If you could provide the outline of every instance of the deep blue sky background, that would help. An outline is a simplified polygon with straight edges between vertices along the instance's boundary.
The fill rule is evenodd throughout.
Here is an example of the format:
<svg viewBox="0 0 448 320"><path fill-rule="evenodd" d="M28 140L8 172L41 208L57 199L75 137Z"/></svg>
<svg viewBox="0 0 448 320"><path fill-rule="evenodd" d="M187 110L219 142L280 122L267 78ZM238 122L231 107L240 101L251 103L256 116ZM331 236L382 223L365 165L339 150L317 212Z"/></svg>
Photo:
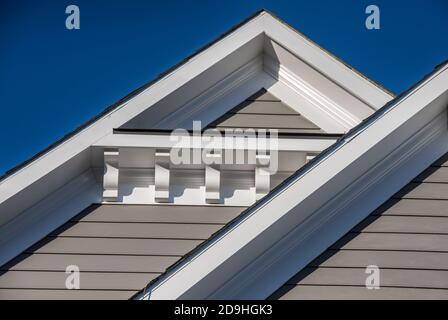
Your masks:
<svg viewBox="0 0 448 320"><path fill-rule="evenodd" d="M237 0L216 1L194 0L188 1L48 0L1 0L0 5L0 108L1 112L0 141L0 174L30 157L121 98L218 36L254 12L262 8L269 10L366 75L397 94L401 92L432 70L434 66L448 58L448 0L338 0L275 1ZM377 4L381 10L381 31L369 31L364 27L365 9L368 4ZM65 7L71 4L79 5L81 13L81 30L65 30Z"/></svg>

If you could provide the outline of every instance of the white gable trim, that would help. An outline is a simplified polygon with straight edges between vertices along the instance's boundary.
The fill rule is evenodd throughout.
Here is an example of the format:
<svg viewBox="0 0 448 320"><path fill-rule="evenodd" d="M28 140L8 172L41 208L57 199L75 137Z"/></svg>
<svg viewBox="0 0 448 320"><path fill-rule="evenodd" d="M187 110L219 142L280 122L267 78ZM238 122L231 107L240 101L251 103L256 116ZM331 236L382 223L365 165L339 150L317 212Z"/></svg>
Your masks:
<svg viewBox="0 0 448 320"><path fill-rule="evenodd" d="M327 132L347 132L363 120L355 117L337 104L313 88L284 66L272 66L272 62L265 64L265 69L267 73L278 81L271 86L269 90L273 95L279 97L285 103Z"/></svg>
<svg viewBox="0 0 448 320"><path fill-rule="evenodd" d="M448 64L445 64L415 88L399 99L390 107L342 141L330 152L318 158L317 162L276 190L264 201L257 205L240 220L210 241L196 253L177 265L149 287L139 298L143 299L234 298L265 298L341 236L435 160L448 151L447 107L448 103ZM281 250L274 244L283 240ZM304 254L297 258L297 247ZM286 245L291 237L295 239L294 243ZM326 237L322 237L322 231L328 232ZM275 270L284 263L288 266ZM340 214L340 220L332 220Z"/></svg>
<svg viewBox="0 0 448 320"><path fill-rule="evenodd" d="M334 80L349 92L356 96L374 109L378 109L394 97L391 93L387 92L379 87L371 81L342 62L289 26L270 15L266 13L263 23L267 35L315 68L329 78Z"/></svg>
<svg viewBox="0 0 448 320"><path fill-rule="evenodd" d="M4 202L13 196L90 146L96 141L111 132L113 128L119 127L171 93L259 35L266 34L271 37L322 72L364 101L377 109L392 98L392 96L357 73L290 28L268 13L264 11L259 14L205 50L201 52L129 100L125 102L76 134L0 182L0 204Z"/></svg>
<svg viewBox="0 0 448 320"><path fill-rule="evenodd" d="M169 137L181 137L174 135L146 134L116 134L111 134L96 142L93 146L108 148L113 147L146 148L155 148L170 149L174 147L181 148L192 148L188 141L177 142L177 139L173 140ZM299 138L278 137L278 151L300 151L320 153L334 143L337 139L333 137L314 137L313 139ZM212 143L207 140L208 138L203 136L200 143L200 147L205 147L212 149L226 149L230 148L236 150L244 147L245 150L251 150L251 146L237 146L233 142L236 138L224 136L220 139ZM262 147L255 144L255 147Z"/></svg>

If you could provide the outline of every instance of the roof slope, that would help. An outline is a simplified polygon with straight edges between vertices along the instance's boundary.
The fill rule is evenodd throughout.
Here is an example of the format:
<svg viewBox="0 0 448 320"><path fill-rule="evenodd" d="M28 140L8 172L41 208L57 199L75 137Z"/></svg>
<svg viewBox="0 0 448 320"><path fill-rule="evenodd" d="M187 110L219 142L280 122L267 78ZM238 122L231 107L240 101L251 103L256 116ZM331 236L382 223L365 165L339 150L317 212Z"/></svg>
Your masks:
<svg viewBox="0 0 448 320"><path fill-rule="evenodd" d="M388 201L296 275L271 296L271 299L448 299L448 154L427 169ZM365 270L368 265L377 265L380 269L380 290L369 290L365 288L366 275Z"/></svg>
<svg viewBox="0 0 448 320"><path fill-rule="evenodd" d="M150 206L130 205L94 205L86 210L8 263L0 268L0 299L128 299L153 279L239 214L245 208L239 207L216 207L154 205ZM66 290L65 283L67 276L65 271L68 265L77 265L81 271L80 290Z"/></svg>
<svg viewBox="0 0 448 320"><path fill-rule="evenodd" d="M319 127L291 108L286 105L279 99L275 97L264 89L255 94L247 99L242 103L219 118L208 126L209 128L226 129L247 128L268 129L278 129L280 133L321 133L322 131Z"/></svg>

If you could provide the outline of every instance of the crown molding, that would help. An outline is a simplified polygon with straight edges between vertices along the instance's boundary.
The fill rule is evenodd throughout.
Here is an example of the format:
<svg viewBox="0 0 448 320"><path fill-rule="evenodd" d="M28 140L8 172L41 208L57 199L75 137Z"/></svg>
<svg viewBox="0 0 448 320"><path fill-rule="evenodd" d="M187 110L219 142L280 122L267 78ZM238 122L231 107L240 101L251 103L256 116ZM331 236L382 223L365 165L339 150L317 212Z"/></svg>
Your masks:
<svg viewBox="0 0 448 320"><path fill-rule="evenodd" d="M334 123L333 126L337 125L339 130L346 132L361 122L362 119L360 119L353 115L342 107L319 91L308 84L296 74L288 69L287 67L276 62L271 58L266 57L264 61L264 68L265 72L288 88L289 88L291 93L298 96L308 102L311 106L313 108L320 111L323 117L327 117L330 121ZM305 104L297 104L290 104L291 107L300 113L304 113ZM277 93L277 97L281 99L290 101L295 99L282 99L282 96ZM314 121L317 125L321 126L325 130L325 124L320 125L318 121ZM335 129L326 128L328 129L326 131Z"/></svg>

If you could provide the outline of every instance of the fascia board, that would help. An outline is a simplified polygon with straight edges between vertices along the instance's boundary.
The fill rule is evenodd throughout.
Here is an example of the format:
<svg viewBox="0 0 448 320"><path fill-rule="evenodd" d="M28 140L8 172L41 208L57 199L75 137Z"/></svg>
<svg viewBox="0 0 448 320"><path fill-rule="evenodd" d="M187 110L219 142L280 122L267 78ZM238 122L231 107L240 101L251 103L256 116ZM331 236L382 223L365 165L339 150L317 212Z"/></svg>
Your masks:
<svg viewBox="0 0 448 320"><path fill-rule="evenodd" d="M263 15L263 23L266 35L290 51L298 57L335 82L359 99L376 110L381 107L394 98L392 94L384 90L351 68L346 65L287 25L269 14Z"/></svg>
<svg viewBox="0 0 448 320"><path fill-rule="evenodd" d="M327 184L343 171L346 185L361 175L366 168L373 165L390 152L391 144L385 143L383 147L380 143L407 123L411 125L407 129L409 134L413 130L417 130L413 124L416 119L425 124L442 112L446 105L431 106L431 102L446 93L448 80L448 65L445 66L433 74L416 88L406 94L371 122L364 125L354 134L343 140L331 152L320 157L302 173L294 177L244 214L243 218L209 241L206 245L183 262L174 267L163 277L147 288L147 293L139 297L145 299L166 299L189 298L188 293L194 289L198 294L195 298L205 298L213 293L213 289L226 283L206 283L213 271L219 268L234 271L242 267L240 260L237 265L227 262L242 249L250 244L255 246L254 241L260 234L264 233L301 203L310 198L321 188L326 188ZM364 156L374 147L381 152L377 152L371 157ZM276 234L286 234L288 230L277 229ZM246 255L245 259L257 259L256 251L252 257ZM321 206L324 199L319 199L319 203L315 202L314 206ZM346 225L347 232L354 225ZM396 137L395 143L399 143L400 137ZM406 135L402 139L410 137ZM294 227L290 224L288 228Z"/></svg>
<svg viewBox="0 0 448 320"><path fill-rule="evenodd" d="M108 148L112 147L117 148L166 148L170 149L174 147L183 148L191 148L192 144L187 141L181 141L182 136L171 135L131 134L111 134L93 144L94 147L99 147ZM338 139L332 138L314 138L310 139L304 138L282 138L278 137L278 151L298 151L321 152L333 144ZM248 142L247 146L238 146L231 143L234 139L230 137L223 137L215 142L210 142L207 138L201 137L200 146L212 149L224 149L228 148L250 150L250 146L255 145ZM269 137L265 140L269 141Z"/></svg>

